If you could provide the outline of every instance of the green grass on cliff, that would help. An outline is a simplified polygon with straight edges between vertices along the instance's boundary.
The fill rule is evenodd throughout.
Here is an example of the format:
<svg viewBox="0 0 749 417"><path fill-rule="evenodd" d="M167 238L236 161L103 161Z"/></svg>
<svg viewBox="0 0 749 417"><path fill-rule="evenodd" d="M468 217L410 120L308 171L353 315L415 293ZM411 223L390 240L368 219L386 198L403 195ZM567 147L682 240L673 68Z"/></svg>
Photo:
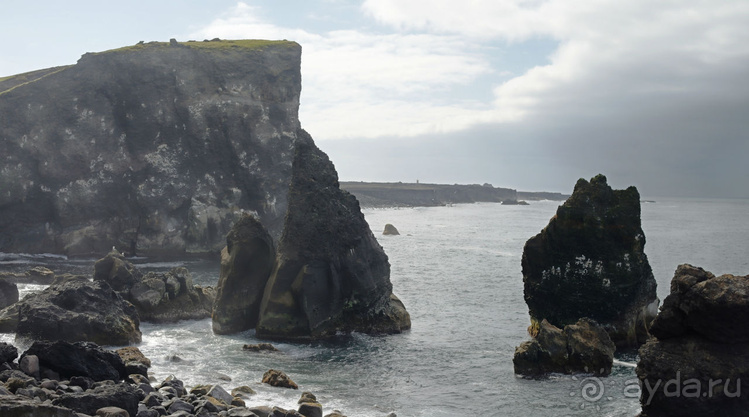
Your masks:
<svg viewBox="0 0 749 417"><path fill-rule="evenodd" d="M0 96L15 89L32 83L51 75L53 75L71 67L72 66L61 66L24 73L0 78Z"/></svg>
<svg viewBox="0 0 749 417"><path fill-rule="evenodd" d="M179 46L195 49L221 51L226 51L246 49L251 50L261 50L269 46L285 46L290 47L297 44L295 42L284 40L214 40L210 41L198 41L178 42ZM141 42L137 44L101 52L98 54L104 54L120 52L139 51L150 49L172 47L171 42Z"/></svg>

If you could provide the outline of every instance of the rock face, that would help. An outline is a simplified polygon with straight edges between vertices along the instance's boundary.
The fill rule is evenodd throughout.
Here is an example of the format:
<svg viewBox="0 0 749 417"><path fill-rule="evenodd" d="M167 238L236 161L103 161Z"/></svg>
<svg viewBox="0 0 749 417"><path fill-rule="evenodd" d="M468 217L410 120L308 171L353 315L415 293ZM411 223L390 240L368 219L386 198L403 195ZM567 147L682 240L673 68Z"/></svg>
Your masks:
<svg viewBox="0 0 749 417"><path fill-rule="evenodd" d="M218 334L227 334L255 328L257 324L263 292L275 264L276 252L272 238L259 221L252 216L246 214L233 226L226 239L227 246L221 252L221 270L216 292L216 299L212 315L213 331Z"/></svg>
<svg viewBox="0 0 749 417"><path fill-rule="evenodd" d="M749 276L724 275L717 277L701 268L685 264L678 267L671 283L671 290L651 328L652 338L639 349L640 359L636 372L642 384L641 403L648 416L670 416L745 415L749 409L749 398L741 393L741 383L749 380L749 332L743 324L749 316Z"/></svg>
<svg viewBox="0 0 749 417"><path fill-rule="evenodd" d="M103 254L115 244L128 252L176 254L191 252L217 253L224 246L224 237L242 211L255 212L273 236L281 236L294 144L299 131L298 109L301 86L301 46L291 41L219 41L215 42L149 43L83 56L76 65L40 72L31 80L18 76L0 80L0 229L0 252L61 253L69 255Z"/></svg>
<svg viewBox="0 0 749 417"><path fill-rule="evenodd" d="M38 356L40 365L55 372L64 378L79 377L85 377L90 378L94 381L102 381L107 380L118 381L123 379L127 376L125 366L121 358L116 353L103 349L94 343L84 342L78 342L72 343L59 340L54 342L46 341L36 341L20 358L32 355Z"/></svg>
<svg viewBox="0 0 749 417"><path fill-rule="evenodd" d="M516 348L515 355L513 359L515 373L528 376L540 376L551 373L591 373L597 375L608 375L611 371L615 346L603 327L590 319L582 318L575 324L565 326L563 330L551 325L546 319L541 322L533 339L522 344Z"/></svg>
<svg viewBox="0 0 749 417"><path fill-rule="evenodd" d="M19 301L19 293L18 288L16 284L0 278L0 309L7 307Z"/></svg>
<svg viewBox="0 0 749 417"><path fill-rule="evenodd" d="M357 200L347 192L340 190L336 171L327 156L316 147L309 136L300 136L297 143L284 230L279 246L276 267L265 288L256 332L259 337L286 339L327 337L341 331L357 331L369 333L395 333L410 328L410 318L403 305L392 293L392 285L389 278L390 266L386 255L374 237L360 210Z"/></svg>
<svg viewBox="0 0 749 417"><path fill-rule="evenodd" d="M124 345L141 342L140 322L138 314L133 305L123 300L107 283L98 281L92 282L85 279L68 279L52 285L41 292L27 296L17 304L18 314L17 335L35 339L77 341L89 341L104 345Z"/></svg>
<svg viewBox="0 0 749 417"><path fill-rule="evenodd" d="M133 304L137 310L141 320L153 322L175 322L180 320L205 318L210 316L215 296L213 289L209 287L205 288L194 285L190 272L185 267L177 267L165 273L148 272L144 275L132 264L116 251L112 251L106 256L95 263L94 281L105 282L117 290L122 297Z"/></svg>
<svg viewBox="0 0 749 417"><path fill-rule="evenodd" d="M589 317L604 326L617 346L638 346L647 340L649 326L657 311L656 283L644 251L645 237L641 227L639 194L634 186L624 190L612 190L603 175L598 175L589 181L579 179L570 198L562 205L543 231L529 240L525 245L522 260L525 299L528 304L532 321L539 322L544 319L559 327L574 323L582 317Z"/></svg>

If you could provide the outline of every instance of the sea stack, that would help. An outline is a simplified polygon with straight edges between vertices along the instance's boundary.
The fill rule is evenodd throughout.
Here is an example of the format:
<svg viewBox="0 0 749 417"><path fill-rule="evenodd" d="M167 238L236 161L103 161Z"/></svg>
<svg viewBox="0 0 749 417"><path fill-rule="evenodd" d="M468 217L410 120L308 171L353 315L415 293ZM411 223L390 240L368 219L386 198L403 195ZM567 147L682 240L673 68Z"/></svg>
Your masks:
<svg viewBox="0 0 749 417"><path fill-rule="evenodd" d="M402 303L392 292L388 258L370 230L355 197L340 189L335 168L326 155L316 147L309 136L301 135L297 141L288 200L288 210L281 240L278 247L277 264L266 286L261 306L259 322L256 331L259 337L278 339L312 339L328 337L340 332L358 331L365 333L397 333L410 327L410 318Z"/></svg>
<svg viewBox="0 0 749 417"><path fill-rule="evenodd" d="M529 308L532 323L539 323L543 320L561 328L584 317L591 318L603 326L617 346L637 347L647 340L649 326L656 313L659 301L656 295L656 283L644 251L645 236L641 227L639 193L635 187L614 191L607 183L606 176L598 175L589 181L579 179L573 193L541 232L527 241L522 258L522 265L525 299Z"/></svg>
<svg viewBox="0 0 749 417"><path fill-rule="evenodd" d="M653 336L639 351L640 358L636 371L642 387L641 402L644 412L648 417L669 416L689 417L694 416L719 415L731 416L746 415L749 408L749 397L741 393L742 384L749 380L749 329L744 325L749 319L749 276L722 275L717 277L701 268L685 264L677 268L671 283L670 294L666 297L660 312L653 322L650 330Z"/></svg>

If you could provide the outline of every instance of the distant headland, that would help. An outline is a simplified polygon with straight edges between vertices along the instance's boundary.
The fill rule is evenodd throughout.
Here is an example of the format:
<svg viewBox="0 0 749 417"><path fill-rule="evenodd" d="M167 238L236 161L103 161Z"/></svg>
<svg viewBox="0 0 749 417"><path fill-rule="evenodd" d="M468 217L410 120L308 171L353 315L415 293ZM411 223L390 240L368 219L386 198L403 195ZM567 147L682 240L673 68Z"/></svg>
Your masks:
<svg viewBox="0 0 749 417"><path fill-rule="evenodd" d="M340 187L352 194L358 199L362 207L396 207L439 206L451 204L485 202L494 202L506 204L521 204L525 200L552 200L563 201L570 196L561 193L547 192L525 192L507 188L495 187L490 184L438 184L416 183L358 182L340 182Z"/></svg>

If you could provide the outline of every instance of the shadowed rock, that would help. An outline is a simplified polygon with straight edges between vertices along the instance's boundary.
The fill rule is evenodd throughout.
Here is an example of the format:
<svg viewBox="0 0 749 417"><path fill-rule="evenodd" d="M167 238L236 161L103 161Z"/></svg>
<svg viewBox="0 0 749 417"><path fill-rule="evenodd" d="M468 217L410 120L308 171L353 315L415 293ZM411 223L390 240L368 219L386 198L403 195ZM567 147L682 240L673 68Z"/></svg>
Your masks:
<svg viewBox="0 0 749 417"><path fill-rule="evenodd" d="M263 292L274 266L276 254L271 236L257 219L249 215L244 215L232 228L226 238L227 246L221 251L221 268L212 317L213 331L218 334L228 334L254 328L257 324Z"/></svg>
<svg viewBox="0 0 749 417"><path fill-rule="evenodd" d="M668 416L745 415L749 407L749 397L741 394L741 385L749 380L749 332L743 324L749 316L749 276L722 275L717 277L703 269L686 264L677 267L671 286L671 291L664 301L660 312L653 322L650 332L655 336L639 349L640 358L636 371L642 385L641 404L648 417Z"/></svg>
<svg viewBox="0 0 749 417"><path fill-rule="evenodd" d="M107 380L118 381L127 377L125 365L119 355L114 352L103 349L94 343L84 342L78 342L72 343L59 340L54 342L46 341L36 341L20 358L30 355L34 355L38 357L40 365L57 373L63 378L80 377L90 378L94 381L102 381Z"/></svg>
<svg viewBox="0 0 749 417"><path fill-rule="evenodd" d="M347 192L340 190L336 170L326 155L316 147L309 136L305 135L297 142L284 231L278 248L277 265L266 286L256 333L261 337L284 339L305 339L331 336L337 332L394 333L410 328L410 318L403 305L392 293L388 258L374 237L362 214L357 200Z"/></svg>
<svg viewBox="0 0 749 417"><path fill-rule="evenodd" d="M7 307L19 301L19 293L17 285L13 282L8 281L4 279L0 279L0 309Z"/></svg>
<svg viewBox="0 0 749 417"><path fill-rule="evenodd" d="M397 229L394 225L387 223L389 224L386 224L383 231L383 235L400 235L399 231Z"/></svg>
<svg viewBox="0 0 749 417"><path fill-rule="evenodd" d="M563 204L541 233L528 240L524 248L522 263L525 299L528 304L532 321L539 322L544 319L559 327L574 323L582 317L589 317L604 326L617 346L638 346L647 339L649 325L657 311L656 283L644 251L645 237L641 227L639 194L634 186L624 190L612 190L603 175L598 175L589 182L582 179L578 181L570 198Z"/></svg>

